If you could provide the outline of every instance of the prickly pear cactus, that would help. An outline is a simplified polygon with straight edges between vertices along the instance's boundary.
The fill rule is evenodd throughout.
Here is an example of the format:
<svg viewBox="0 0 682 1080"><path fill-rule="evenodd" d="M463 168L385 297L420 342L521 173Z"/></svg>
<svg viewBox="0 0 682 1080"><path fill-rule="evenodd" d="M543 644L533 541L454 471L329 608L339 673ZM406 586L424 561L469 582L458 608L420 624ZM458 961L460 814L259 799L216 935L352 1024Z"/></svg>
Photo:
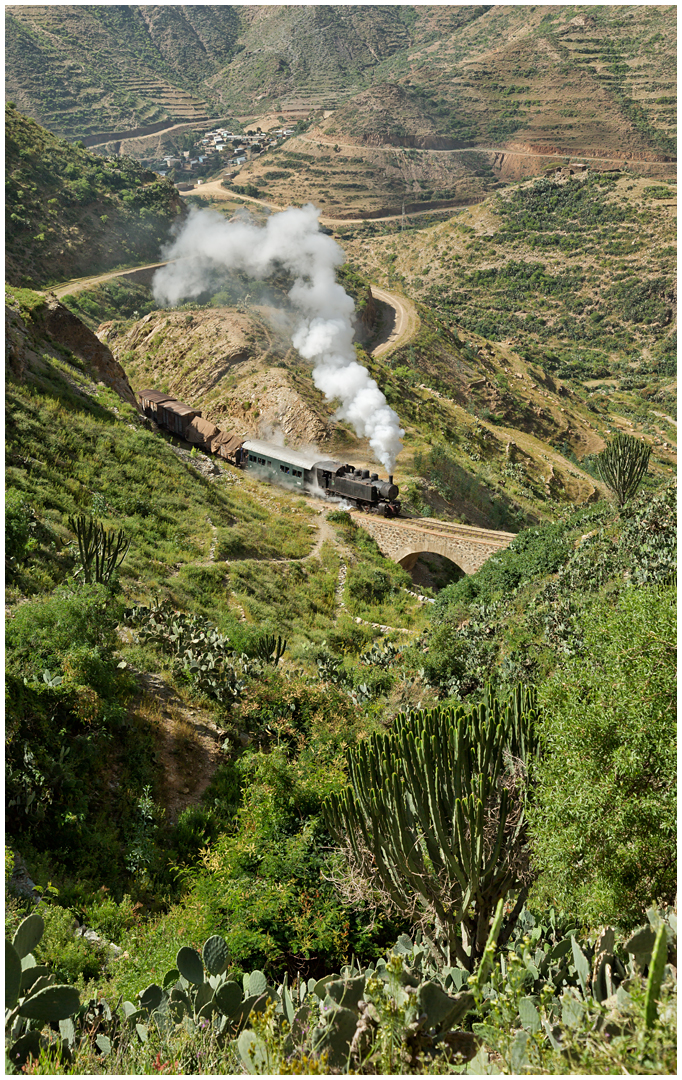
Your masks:
<svg viewBox="0 0 682 1080"><path fill-rule="evenodd" d="M187 946L183 946L177 953L176 962L177 967L183 977L189 982L198 985L204 982L204 971L202 958L196 950Z"/></svg>
<svg viewBox="0 0 682 1080"><path fill-rule="evenodd" d="M223 938L218 935L215 935L206 940L202 951L204 964L210 975L214 976L222 974L227 967L229 959L229 952L227 944Z"/></svg>

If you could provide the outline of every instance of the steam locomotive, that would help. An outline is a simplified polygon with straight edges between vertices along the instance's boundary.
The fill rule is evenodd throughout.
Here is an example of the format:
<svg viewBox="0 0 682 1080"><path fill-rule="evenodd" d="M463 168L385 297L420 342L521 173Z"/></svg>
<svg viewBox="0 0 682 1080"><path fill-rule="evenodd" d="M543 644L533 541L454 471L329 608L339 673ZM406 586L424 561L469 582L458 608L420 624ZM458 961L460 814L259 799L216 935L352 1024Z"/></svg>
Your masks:
<svg viewBox="0 0 682 1080"><path fill-rule="evenodd" d="M399 490L390 475L387 480L380 480L378 474L330 459L320 459L316 454L297 451L258 440L244 440L224 432L201 416L201 412L155 390L144 390L139 395L141 410L160 426L207 451L218 454L234 465L267 480L302 491L319 493L325 497L347 501L358 509L391 517L400 516Z"/></svg>

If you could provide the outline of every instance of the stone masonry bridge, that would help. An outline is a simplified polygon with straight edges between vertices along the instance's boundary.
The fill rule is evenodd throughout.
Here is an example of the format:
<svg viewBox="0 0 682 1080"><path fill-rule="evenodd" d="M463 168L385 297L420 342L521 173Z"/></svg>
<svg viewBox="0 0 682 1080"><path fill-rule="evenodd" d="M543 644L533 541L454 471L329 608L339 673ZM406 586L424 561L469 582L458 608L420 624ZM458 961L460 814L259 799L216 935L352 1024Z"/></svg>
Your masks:
<svg viewBox="0 0 682 1080"><path fill-rule="evenodd" d="M421 553L435 553L447 558L467 574L474 574L490 556L509 545L514 538L515 534L450 523L428 518L406 519L388 519L371 514L356 511L351 513L353 521L373 536L383 554L408 570L412 568Z"/></svg>

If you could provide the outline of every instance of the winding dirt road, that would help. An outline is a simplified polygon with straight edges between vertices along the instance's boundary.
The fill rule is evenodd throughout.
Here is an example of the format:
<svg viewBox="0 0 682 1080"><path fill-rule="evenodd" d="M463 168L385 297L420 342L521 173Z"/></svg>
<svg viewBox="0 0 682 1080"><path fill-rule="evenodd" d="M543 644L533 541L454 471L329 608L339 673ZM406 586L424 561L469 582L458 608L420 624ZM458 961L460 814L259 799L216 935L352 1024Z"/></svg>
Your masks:
<svg viewBox="0 0 682 1080"><path fill-rule="evenodd" d="M395 321L387 339L376 346L370 351L373 356L378 357L406 343L415 335L419 327L419 318L414 304L405 297L391 292L372 283L371 288L375 299L395 310ZM59 299L67 295L71 295L105 282L119 278L132 277L144 272L153 271L166 265L173 260L169 260L72 280L43 291L52 294Z"/></svg>
<svg viewBox="0 0 682 1080"><path fill-rule="evenodd" d="M370 351L373 356L378 357L409 341L419 329L419 319L414 304L406 298L372 284L372 292L375 299L393 308L396 314L395 321L388 338ZM59 299L67 295L71 295L104 282L136 275L145 271L151 271L168 265L168 261L153 263L69 281L43 291L54 295Z"/></svg>
<svg viewBox="0 0 682 1080"><path fill-rule="evenodd" d="M167 265L170 260L127 268L89 277L72 280L42 291L54 294L58 299L66 295L75 293L110 280L123 277L136 275L146 271L154 270Z"/></svg>
<svg viewBox="0 0 682 1080"><path fill-rule="evenodd" d="M395 323L388 339L371 350L373 357L378 357L406 343L414 337L420 325L419 317L413 303L405 297L390 292L373 284L371 286L373 297L379 301L392 307L396 313Z"/></svg>
<svg viewBox="0 0 682 1080"><path fill-rule="evenodd" d="M242 200L272 211L281 211L288 208L262 199L235 193L222 186L222 181L218 180L206 183L187 191L178 192L183 197L209 194L213 198L225 200ZM361 224L399 220L403 217L401 212L385 216L379 217L336 218L321 214L319 220L323 226ZM472 207L468 205L458 205L414 211L406 215L409 218L429 214L448 212L452 214Z"/></svg>

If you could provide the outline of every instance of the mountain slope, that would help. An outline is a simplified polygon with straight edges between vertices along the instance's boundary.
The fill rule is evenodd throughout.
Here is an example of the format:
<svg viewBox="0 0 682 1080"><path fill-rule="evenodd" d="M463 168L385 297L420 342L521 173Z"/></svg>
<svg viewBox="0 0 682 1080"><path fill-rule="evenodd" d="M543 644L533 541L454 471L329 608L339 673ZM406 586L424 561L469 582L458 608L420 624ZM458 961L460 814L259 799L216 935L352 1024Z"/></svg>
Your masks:
<svg viewBox="0 0 682 1080"><path fill-rule="evenodd" d="M671 6L593 7L587 5L515 7L479 5L445 6L163 6L35 6L8 7L6 90L25 111L58 132L75 139L89 132L131 128L165 119L200 119L208 107L229 108L248 118L268 110L308 112L340 106L348 95L382 83L403 83L430 97L441 118L441 135L474 144L532 149L544 146L561 153L662 157L675 153L675 8Z"/></svg>
<svg viewBox="0 0 682 1080"><path fill-rule="evenodd" d="M238 14L230 7L110 5L80 7L35 5L6 8L6 93L16 100L18 107L61 135L76 139L88 134L126 129L166 120L205 120L207 105L197 88L206 77L229 61L239 26Z"/></svg>
<svg viewBox="0 0 682 1080"><path fill-rule="evenodd" d="M405 448L397 460L395 475L407 513L438 514L482 526L504 528L552 517L559 502L593 500L602 487L573 460L569 461L553 446L570 445L581 458L605 445L583 402L559 383L527 365L507 349L470 334L467 342L459 338L454 327L421 307L418 335L410 342L377 358L361 350L358 354L399 414L406 431ZM376 467L366 440L358 438L349 426L334 421L335 403L327 402L312 382L310 369L291 348L288 332L276 329L282 317L274 309L253 305L246 312L213 305L200 309L150 313L137 323L106 323L99 334L124 366L137 392L148 386L162 388L199 409L221 428L242 436L283 437L292 447L315 443L326 453L363 467Z"/></svg>
<svg viewBox="0 0 682 1080"><path fill-rule="evenodd" d="M5 149L6 157L6 276L11 282L36 287L139 260L156 258L172 224L187 212L174 186L130 159L103 159L63 142L9 105L6 109Z"/></svg>

